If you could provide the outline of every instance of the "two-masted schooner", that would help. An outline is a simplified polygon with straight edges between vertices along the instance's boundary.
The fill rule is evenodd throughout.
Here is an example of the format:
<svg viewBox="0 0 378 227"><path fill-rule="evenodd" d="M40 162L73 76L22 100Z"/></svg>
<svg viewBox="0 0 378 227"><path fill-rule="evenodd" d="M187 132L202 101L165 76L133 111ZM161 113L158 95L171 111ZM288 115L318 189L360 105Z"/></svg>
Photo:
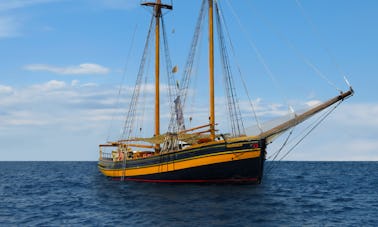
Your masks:
<svg viewBox="0 0 378 227"><path fill-rule="evenodd" d="M209 0L203 0L199 21L203 19L207 11L208 25L208 35L209 99L209 118L204 120L206 124L187 129L185 128L183 108L187 92L187 77L192 72L186 72L183 77L181 85L177 86L171 80L170 93L170 109L171 115L167 133L160 134L160 46L161 42L160 38L163 22L163 10L172 10L172 5L164 3L160 0L154 2L142 2L143 6L152 7L153 13L145 47L144 55L154 35L155 43L155 131L153 136L149 138L133 137L131 131L136 127L133 123L136 117L136 111L142 79L143 67L140 67L136 83L125 122L124 137L118 140L99 145L100 149L100 156L98 164L98 168L105 176L126 181L196 183L208 182L219 183L231 183L235 182L248 183L260 183L262 179L267 145L273 138L307 119L317 113L337 103L341 102L353 94L353 89L341 93L335 97L311 109L269 129L254 135L246 135L238 123L240 111L236 105L232 80L226 74L225 79L228 84L227 105L231 116L232 126L232 133L221 133L216 128L216 111L214 95L214 24L218 26L217 31L221 32L219 25L222 20L217 12L218 8L217 1ZM222 34L219 39L222 57L227 55L222 45ZM198 41L198 34L194 34L193 44ZM200 28L202 22L197 22L196 33ZM143 54L141 66L147 60ZM193 56L194 48L192 48L189 58ZM222 71L227 74L227 67ZM190 59L187 64L193 64ZM216 15L214 23L214 11ZM166 44L165 38L162 43Z"/></svg>

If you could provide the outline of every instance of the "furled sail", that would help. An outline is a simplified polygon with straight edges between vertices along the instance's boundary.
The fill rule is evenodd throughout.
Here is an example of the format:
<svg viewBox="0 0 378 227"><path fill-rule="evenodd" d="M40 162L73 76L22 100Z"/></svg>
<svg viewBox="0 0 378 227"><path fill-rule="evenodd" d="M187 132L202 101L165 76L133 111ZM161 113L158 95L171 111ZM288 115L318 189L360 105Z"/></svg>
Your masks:
<svg viewBox="0 0 378 227"><path fill-rule="evenodd" d="M295 116L295 117L266 131L265 131L258 135L259 138L265 139L270 142L273 138L287 130L293 127L306 120L317 113L327 108L340 101L342 101L347 98L353 95L354 91L351 87L350 90L345 92L340 93L339 95L303 113Z"/></svg>

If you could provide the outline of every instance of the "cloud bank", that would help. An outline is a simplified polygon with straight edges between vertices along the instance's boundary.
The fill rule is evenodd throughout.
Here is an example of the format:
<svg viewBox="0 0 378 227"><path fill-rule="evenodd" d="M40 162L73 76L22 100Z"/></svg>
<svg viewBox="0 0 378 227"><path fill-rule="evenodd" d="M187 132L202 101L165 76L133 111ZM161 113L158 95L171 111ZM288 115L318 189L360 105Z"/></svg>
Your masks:
<svg viewBox="0 0 378 227"><path fill-rule="evenodd" d="M71 75L98 74L107 74L111 71L109 69L103 66L97 64L91 63L85 63L75 66L60 67L44 64L32 64L24 66L24 69L30 71L43 71L50 72L56 74L67 75Z"/></svg>
<svg viewBox="0 0 378 227"><path fill-rule="evenodd" d="M118 87L100 85L92 83L82 83L76 79L69 82L57 80L52 80L42 83L19 87L0 84L0 138L3 148L0 152L2 160L31 160L97 160L97 145L104 142L109 138L117 139L121 132L132 90L131 86L124 86L123 91L124 96L117 98ZM286 160L373 160L378 161L378 145L376 137L378 133L378 103L355 103L345 102L334 113L286 158ZM274 104L266 104L260 99L256 99L257 114L263 118L266 114L273 118L283 116L287 111L287 107ZM147 92L147 98L144 102L145 108L144 126L143 130L152 135L153 130L150 126L152 122L148 114L153 108L151 102L153 93ZM205 103L192 110L193 121L191 127L203 122L209 114ZM220 125L228 124L225 112L220 111L216 118ZM282 144L278 141L268 146L268 155L273 153ZM253 115L244 122L247 127L253 122ZM169 108L166 102L162 102L162 111ZM168 121L169 115L163 114L163 121ZM162 126L161 131L167 130ZM306 106L306 100L302 104ZM201 122L195 122L198 118ZM294 131L300 131L299 127ZM148 92L151 87L147 86Z"/></svg>

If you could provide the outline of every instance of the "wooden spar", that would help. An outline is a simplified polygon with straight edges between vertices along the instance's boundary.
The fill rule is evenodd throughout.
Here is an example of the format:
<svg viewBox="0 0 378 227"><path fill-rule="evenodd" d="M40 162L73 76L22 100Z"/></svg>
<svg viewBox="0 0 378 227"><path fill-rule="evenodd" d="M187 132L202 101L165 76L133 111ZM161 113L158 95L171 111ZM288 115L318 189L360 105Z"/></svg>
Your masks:
<svg viewBox="0 0 378 227"><path fill-rule="evenodd" d="M99 147L116 147L120 144L118 143L111 143L107 144L100 144Z"/></svg>
<svg viewBox="0 0 378 227"><path fill-rule="evenodd" d="M194 133L200 135L198 134L202 134L207 133L212 131L210 130L204 130L202 131L196 132ZM217 131L216 129L215 131Z"/></svg>
<svg viewBox="0 0 378 227"><path fill-rule="evenodd" d="M130 147L148 148L153 148L155 147L150 145L136 144L129 144L117 142L111 142L113 143L104 144L100 144L99 147L117 147L121 145L123 146Z"/></svg>
<svg viewBox="0 0 378 227"><path fill-rule="evenodd" d="M132 147L145 148L153 148L155 147L150 145L136 144L127 144L128 147Z"/></svg>
<svg viewBox="0 0 378 227"><path fill-rule="evenodd" d="M192 128L185 130L179 132L179 134L185 133L191 131L192 131L203 128L210 126L210 124L205 124L207 125L203 125Z"/></svg>
<svg viewBox="0 0 378 227"><path fill-rule="evenodd" d="M208 18L209 22L209 72L209 93L210 117L210 136L211 140L215 140L215 117L214 86L214 45L213 24L213 0L209 0L208 2L209 6Z"/></svg>
<svg viewBox="0 0 378 227"><path fill-rule="evenodd" d="M350 90L346 92L343 92L339 95L327 101L322 104L311 109L299 115L298 115L293 119L285 122L269 130L264 132L259 135L260 138L265 139L271 137L284 131L304 121L315 114L323 110L340 101L353 95L354 91L351 87Z"/></svg>
<svg viewBox="0 0 378 227"><path fill-rule="evenodd" d="M162 8L171 10L173 9L172 5L165 4L152 2L145 2L140 4L144 6L147 6L156 7L154 6L159 5L161 9Z"/></svg>
<svg viewBox="0 0 378 227"><path fill-rule="evenodd" d="M159 136L160 134L160 23L161 7L160 9L161 0L156 0L155 13L155 22L156 20L155 27L155 136ZM156 143L156 149L158 150L160 149L160 145Z"/></svg>

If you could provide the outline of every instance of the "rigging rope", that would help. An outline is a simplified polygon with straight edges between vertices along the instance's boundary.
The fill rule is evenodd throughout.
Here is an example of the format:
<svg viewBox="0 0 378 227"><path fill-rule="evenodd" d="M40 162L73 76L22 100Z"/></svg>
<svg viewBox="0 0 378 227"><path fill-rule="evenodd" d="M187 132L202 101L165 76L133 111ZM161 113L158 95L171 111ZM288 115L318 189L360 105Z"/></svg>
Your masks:
<svg viewBox="0 0 378 227"><path fill-rule="evenodd" d="M289 149L278 161L278 162L281 161L291 153L304 139L328 117L342 102L344 100L340 100L335 106L324 113L316 120L305 129L301 132L304 133L307 129L308 131ZM267 173L271 171L274 167L273 163L272 163L270 168L266 171ZM287 142L285 140L285 147ZM279 152L282 150L281 148ZM274 160L275 159L271 160L274 161Z"/></svg>
<svg viewBox="0 0 378 227"><path fill-rule="evenodd" d="M245 90L248 100L249 103L251 107L253 114L254 117L258 127L261 133L263 132L263 130L259 120L257 116L255 104L252 101L249 91L249 89L247 88L245 79L242 73L240 65L237 58L235 49L233 44L231 40L231 36L229 32L229 30L226 23L224 23L224 25L226 28L226 33L230 44L231 52L235 60L238 72L242 82L244 90ZM222 16L221 14L221 18L223 18ZM221 9L221 4L220 7Z"/></svg>
<svg viewBox="0 0 378 227"><path fill-rule="evenodd" d="M168 131L171 132L178 132L178 130L182 127L183 122L180 122L179 116L180 115L176 112L181 110L179 108L175 108L175 101L179 102L177 101L179 100L174 98L179 96L178 95L179 91L177 87L176 85L175 87L175 79L173 75L172 69L172 63L171 61L167 37L166 29L163 17L161 17L162 28L163 34L163 39L166 67L166 71L168 79L168 96L170 108L170 122L168 127Z"/></svg>
<svg viewBox="0 0 378 227"><path fill-rule="evenodd" d="M300 0L295 0L296 3L302 14L306 19L312 30L319 42L320 44L322 39L321 38L320 33L313 22L313 21L310 16L306 11L300 2ZM345 76L346 75L343 71L340 66L337 62L335 58L331 52L329 48L328 48L324 45L322 45L323 50L326 52L331 61L335 66L341 76Z"/></svg>
<svg viewBox="0 0 378 227"><path fill-rule="evenodd" d="M263 67L266 72L266 73L270 78L285 101L288 107L288 108L290 112L290 108L292 108L289 104L288 99L283 91L283 90L278 81L274 75L272 71L268 65L265 60L254 41L251 39L242 23L239 17L232 6L229 0L227 0L227 3L240 28L242 31L246 36L248 40L248 44L251 46L255 53L259 61L263 66Z"/></svg>
<svg viewBox="0 0 378 227"><path fill-rule="evenodd" d="M251 8L252 10L254 15L258 16L263 23L268 28L274 33L278 36L277 37L287 45L299 59L303 61L310 69L314 71L314 73L327 83L338 91L342 91L331 81L330 81L324 73L320 71L320 69L313 63L297 48L294 45L284 34L274 27L270 21L256 10L252 7Z"/></svg>
<svg viewBox="0 0 378 227"><path fill-rule="evenodd" d="M121 139L122 138L129 138L132 134L133 126L135 118L137 105L138 105L138 100L141 86L142 78L144 74L145 66L147 55L149 48L152 35L151 35L153 26L154 16L152 16L146 41L145 44L144 51L142 56L142 60L139 69L135 86L133 92L129 110L126 117L123 131Z"/></svg>
<svg viewBox="0 0 378 227"><path fill-rule="evenodd" d="M302 142L305 138L306 137L317 127L338 107L341 104L342 100L341 100L320 119L305 135L296 143L295 143L291 149L289 149L279 161L280 161L286 157L292 150Z"/></svg>
<svg viewBox="0 0 378 227"><path fill-rule="evenodd" d="M269 157L267 158L269 159L273 156L272 162L273 161L277 158L279 154L286 145L288 143L289 139L293 133L295 127L293 127L290 131L287 137L279 149Z"/></svg>
<svg viewBox="0 0 378 227"><path fill-rule="evenodd" d="M148 81L148 77L146 76L143 84L141 89L143 94L142 96L141 105L142 106L141 110L141 114L139 118L139 127L136 128L140 130L138 132L138 130L134 132L136 133L134 137L142 137L142 132L144 125L144 117L146 106L146 97ZM149 75L148 71L149 67L147 67L147 71L146 75ZM150 64L150 60L148 60L148 65Z"/></svg>
<svg viewBox="0 0 378 227"><path fill-rule="evenodd" d="M222 64L223 75L226 93L231 128L232 134L234 136L239 136L246 133L245 131L239 106L239 104L234 85L232 74L231 66L229 60L229 56L227 50L226 44L224 40L224 36L223 27L227 28L224 19L221 15L220 8L217 1L215 1L216 14L216 22L219 42L220 48L220 52Z"/></svg>
<svg viewBox="0 0 378 227"><path fill-rule="evenodd" d="M121 79L121 82L118 91L116 99L116 109L117 111L120 107L120 98L126 76L126 74L130 60L132 49L134 45L135 36L137 28L137 24L136 24L132 34L131 45L130 45L126 59L126 61ZM111 122L108 129L107 137L107 141L109 141L110 137L110 132L111 132L116 112L114 111L112 115Z"/></svg>
<svg viewBox="0 0 378 227"><path fill-rule="evenodd" d="M191 47L187 60L186 65L184 69L184 73L182 79L180 83L180 90L181 104L183 110L185 106L185 104L190 82L190 78L192 74L193 65L194 61L198 48L198 44L199 38L201 35L204 20L206 4L207 0L203 0L202 3L199 15L198 16L195 31L192 40Z"/></svg>

